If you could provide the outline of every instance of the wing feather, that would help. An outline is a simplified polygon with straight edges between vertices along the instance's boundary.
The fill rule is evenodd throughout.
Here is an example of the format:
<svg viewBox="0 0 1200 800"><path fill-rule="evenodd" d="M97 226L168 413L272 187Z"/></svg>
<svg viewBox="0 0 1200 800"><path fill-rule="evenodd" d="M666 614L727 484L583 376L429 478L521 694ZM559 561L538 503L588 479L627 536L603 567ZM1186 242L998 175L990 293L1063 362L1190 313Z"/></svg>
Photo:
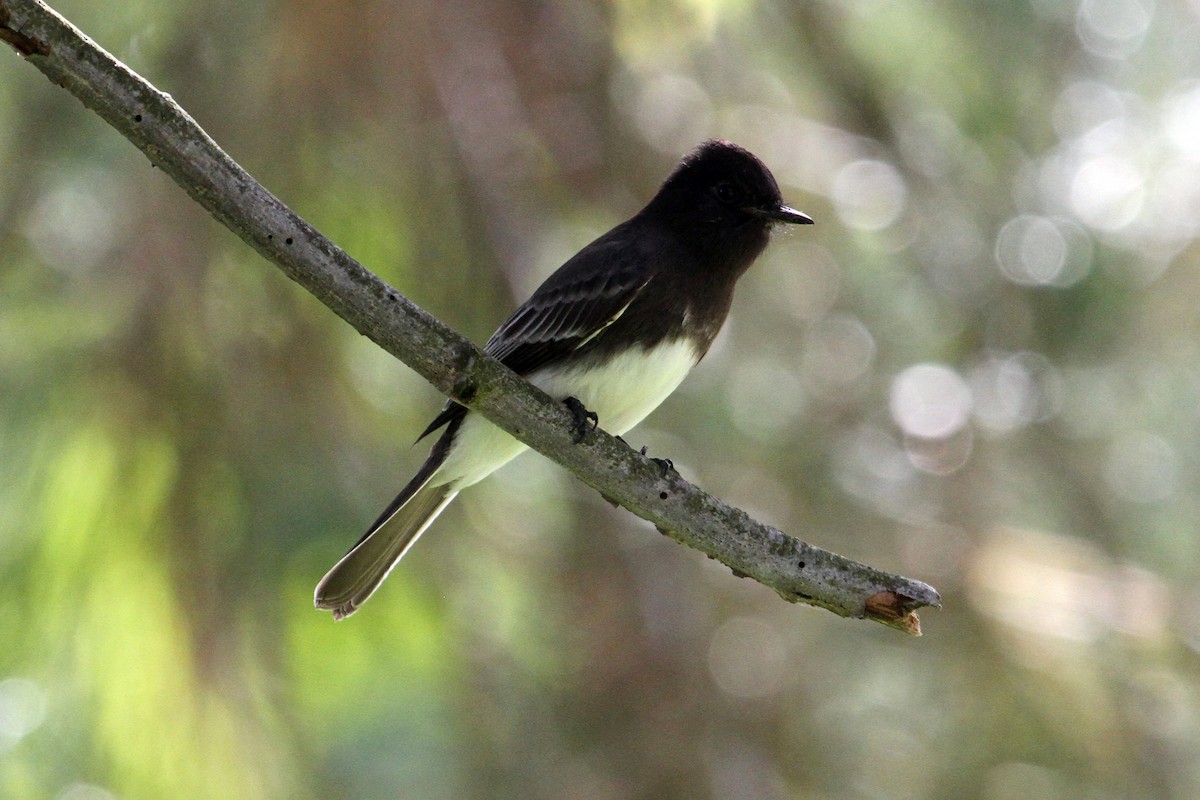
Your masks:
<svg viewBox="0 0 1200 800"><path fill-rule="evenodd" d="M618 227L579 252L556 271L487 341L483 350L519 374L525 375L569 356L581 347L589 344L627 310L650 281L649 261L635 248L636 237L622 236L624 225ZM421 436L423 437L448 423L462 418L467 409L450 401Z"/></svg>
<svg viewBox="0 0 1200 800"><path fill-rule="evenodd" d="M527 374L569 355L583 343L590 341L624 312L648 283L650 272L647 261L630 242L630 238L619 234L619 228L585 248L550 277L490 338L484 348L486 352L520 374Z"/></svg>

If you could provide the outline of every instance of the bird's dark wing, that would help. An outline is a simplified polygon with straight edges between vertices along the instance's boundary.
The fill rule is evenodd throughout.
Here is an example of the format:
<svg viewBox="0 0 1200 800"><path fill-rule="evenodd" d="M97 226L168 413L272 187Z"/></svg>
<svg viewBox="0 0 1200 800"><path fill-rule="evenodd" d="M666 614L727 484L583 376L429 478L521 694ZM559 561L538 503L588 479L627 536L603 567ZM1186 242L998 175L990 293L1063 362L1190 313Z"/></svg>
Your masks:
<svg viewBox="0 0 1200 800"><path fill-rule="evenodd" d="M591 341L622 315L648 283L652 272L650 263L632 243L638 238L625 235L620 225L582 250L550 276L535 292L487 341L483 351L523 376L568 357ZM421 436L425 436L449 422L459 419L467 412L464 407L450 401Z"/></svg>
<svg viewBox="0 0 1200 800"><path fill-rule="evenodd" d="M483 350L522 376L567 357L598 335L624 313L648 282L649 270L643 259L633 258L620 241L607 243L601 241L585 249L553 275L493 334Z"/></svg>

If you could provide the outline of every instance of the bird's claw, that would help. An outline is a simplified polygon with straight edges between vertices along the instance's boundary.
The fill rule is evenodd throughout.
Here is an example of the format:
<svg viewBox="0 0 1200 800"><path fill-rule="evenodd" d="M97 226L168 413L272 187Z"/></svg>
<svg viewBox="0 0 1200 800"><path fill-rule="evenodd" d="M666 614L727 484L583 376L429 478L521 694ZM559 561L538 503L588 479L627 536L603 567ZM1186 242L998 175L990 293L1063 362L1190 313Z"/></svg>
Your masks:
<svg viewBox="0 0 1200 800"><path fill-rule="evenodd" d="M582 442L588 433L596 429L598 425L598 415L594 412L589 410L574 396L563 399L563 403L574 416L575 420L572 427L573 435L573 443L578 444Z"/></svg>
<svg viewBox="0 0 1200 800"><path fill-rule="evenodd" d="M672 460L668 458L649 457L651 461L655 462L659 467L661 471L661 477L665 478L674 470L674 466ZM647 446L643 446L639 451L642 456L647 456Z"/></svg>

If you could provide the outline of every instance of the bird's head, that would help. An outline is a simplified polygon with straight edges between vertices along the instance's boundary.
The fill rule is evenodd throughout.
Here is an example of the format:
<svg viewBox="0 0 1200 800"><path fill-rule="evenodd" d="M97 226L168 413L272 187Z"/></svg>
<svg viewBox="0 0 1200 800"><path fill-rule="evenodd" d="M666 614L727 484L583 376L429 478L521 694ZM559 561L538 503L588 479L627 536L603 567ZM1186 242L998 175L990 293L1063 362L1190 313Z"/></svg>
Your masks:
<svg viewBox="0 0 1200 800"><path fill-rule="evenodd" d="M810 217L785 205L775 178L761 160L745 149L726 140L710 140L689 153L664 183L646 211L653 209L705 237L705 232L722 236L738 232L761 237L773 223L813 224Z"/></svg>

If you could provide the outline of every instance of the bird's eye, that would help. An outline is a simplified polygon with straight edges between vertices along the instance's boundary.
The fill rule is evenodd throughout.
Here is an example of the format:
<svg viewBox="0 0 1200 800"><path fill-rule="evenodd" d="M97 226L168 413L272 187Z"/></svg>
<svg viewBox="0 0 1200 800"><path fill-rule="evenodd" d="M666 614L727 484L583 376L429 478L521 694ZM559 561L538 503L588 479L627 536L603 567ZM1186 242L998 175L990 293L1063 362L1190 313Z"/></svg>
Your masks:
<svg viewBox="0 0 1200 800"><path fill-rule="evenodd" d="M714 191L718 200L725 204L732 204L740 201L741 193L736 185L727 181L719 182L714 188Z"/></svg>

